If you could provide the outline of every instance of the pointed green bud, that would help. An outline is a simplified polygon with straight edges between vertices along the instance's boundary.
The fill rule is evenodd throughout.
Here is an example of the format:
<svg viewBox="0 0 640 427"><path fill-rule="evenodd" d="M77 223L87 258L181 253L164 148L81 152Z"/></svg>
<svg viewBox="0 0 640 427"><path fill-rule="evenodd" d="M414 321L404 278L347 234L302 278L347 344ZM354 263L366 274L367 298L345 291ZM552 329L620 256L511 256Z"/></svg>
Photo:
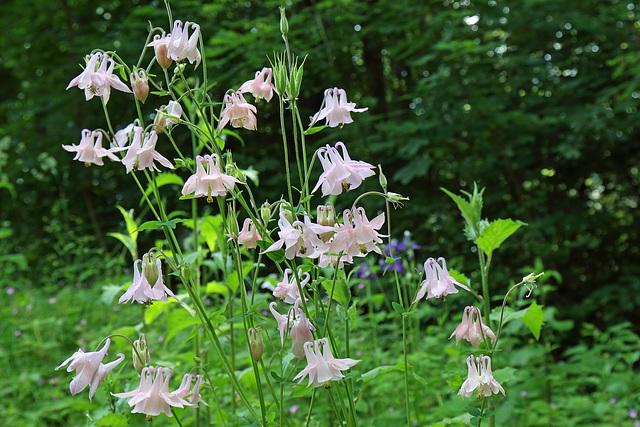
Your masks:
<svg viewBox="0 0 640 427"><path fill-rule="evenodd" d="M133 366L140 375L142 370L146 364L150 363L150 354L145 334L142 334L138 340L134 341L134 348L132 351Z"/></svg>
<svg viewBox="0 0 640 427"><path fill-rule="evenodd" d="M262 205L260 209L260 213L262 221L266 229L271 218L271 206L266 200Z"/></svg>
<svg viewBox="0 0 640 427"><path fill-rule="evenodd" d="M280 30L282 35L284 36L288 34L289 30L288 20L287 20L285 11L285 7L281 6L280 7L280 15L281 13L280 22Z"/></svg>
<svg viewBox="0 0 640 427"><path fill-rule="evenodd" d="M292 224L295 220L295 215L293 214L293 210L290 203L288 202L284 202L280 203L280 212L285 212L285 216L288 222Z"/></svg>
<svg viewBox="0 0 640 427"><path fill-rule="evenodd" d="M228 203L227 216L227 231L228 229L227 237L231 240L237 240L238 235L239 231L236 215L235 209L232 203Z"/></svg>
<svg viewBox="0 0 640 427"><path fill-rule="evenodd" d="M388 184L387 179L382 170L382 168L380 164L378 165L379 171L379 180L380 184L383 189L386 189Z"/></svg>

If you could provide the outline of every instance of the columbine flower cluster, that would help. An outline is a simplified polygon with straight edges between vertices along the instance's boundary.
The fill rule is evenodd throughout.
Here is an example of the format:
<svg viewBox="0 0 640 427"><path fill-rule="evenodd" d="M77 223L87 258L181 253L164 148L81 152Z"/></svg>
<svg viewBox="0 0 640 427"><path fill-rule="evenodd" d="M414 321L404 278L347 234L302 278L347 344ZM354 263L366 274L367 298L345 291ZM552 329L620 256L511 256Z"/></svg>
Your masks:
<svg viewBox="0 0 640 427"><path fill-rule="evenodd" d="M334 89L326 89L324 93L323 107L312 118L311 125L314 125L318 121L324 119L326 120L326 124L330 127L342 126L353 122L350 113L353 112L364 112L369 108L355 108L355 103L348 102L346 92L344 89L333 88Z"/></svg>
<svg viewBox="0 0 640 427"><path fill-rule="evenodd" d="M220 163L221 163L220 157L216 154L210 155L196 156L196 173L190 176L184 185L182 191L183 195L193 194L195 198L206 196L209 203L213 202L213 197L224 196L229 189L233 189L236 183L241 183L238 179L222 172ZM204 164L208 165L205 172Z"/></svg>
<svg viewBox="0 0 640 427"><path fill-rule="evenodd" d="M85 92L85 97L87 101L96 96L100 96L105 105L109 100L111 88L119 90L126 93L131 93L131 90L113 73L115 65L114 61L108 54L100 52L94 52L87 60L87 64L83 72L73 79L71 81L66 89L76 86Z"/></svg>
<svg viewBox="0 0 640 427"><path fill-rule="evenodd" d="M323 196L332 195L338 195L345 191L353 190L359 186L364 179L375 174L374 168L371 164L361 161L355 161L350 158L345 145L341 142L337 142L333 148L328 143L325 148L322 148L317 151L317 155L321 163L323 170L315 187L313 188L312 193L322 186L322 192ZM342 156L338 150L338 146L342 150Z"/></svg>
<svg viewBox="0 0 640 427"><path fill-rule="evenodd" d="M185 408L185 406L197 408L200 402L205 405L210 406L202 400L199 390L202 380L201 375L186 374L184 377L180 387L174 391L169 392L169 381L172 375L171 368L166 368L149 366L142 369L139 387L129 392L111 394L116 397L121 398L131 398L128 402L129 406L133 407L132 413L143 413L149 416L155 416L165 413L168 417L172 417L171 411L171 407ZM192 378L196 378L196 382L191 389Z"/></svg>
<svg viewBox="0 0 640 427"><path fill-rule="evenodd" d="M300 384L308 375L309 381L308 386L318 387L323 386L327 389L331 387L330 381L336 381L344 378L342 371L346 370L358 363L361 360L356 360L348 358L338 359L333 356L328 338L324 338L317 340L304 343L304 349L307 365L293 380L299 379Z"/></svg>
<svg viewBox="0 0 640 427"><path fill-rule="evenodd" d="M463 383L458 394L463 397L471 397L474 391L477 391L479 398L491 396L500 392L505 396L505 392L501 385L493 378L491 367L491 357L483 355L476 358L472 353L467 359L468 371L468 377Z"/></svg>

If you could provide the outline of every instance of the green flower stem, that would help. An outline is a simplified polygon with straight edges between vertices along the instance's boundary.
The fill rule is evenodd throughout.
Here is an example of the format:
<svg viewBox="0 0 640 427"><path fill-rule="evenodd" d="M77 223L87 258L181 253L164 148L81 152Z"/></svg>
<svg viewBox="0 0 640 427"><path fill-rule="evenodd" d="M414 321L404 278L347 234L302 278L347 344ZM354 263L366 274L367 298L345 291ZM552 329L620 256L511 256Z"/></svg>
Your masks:
<svg viewBox="0 0 640 427"><path fill-rule="evenodd" d="M183 427L183 425L180 420L173 406L170 409L172 414L174 418L174 419L178 425L178 426Z"/></svg>
<svg viewBox="0 0 640 427"><path fill-rule="evenodd" d="M286 129L284 121L284 102L281 94L279 98L280 124L281 128L283 144L284 156L285 169L286 173L287 185L289 200L292 207L294 206L293 203L292 191L290 173L289 169L288 150L287 144Z"/></svg>
<svg viewBox="0 0 640 427"><path fill-rule="evenodd" d="M305 427L309 427L309 425L311 418L312 409L314 405L317 388L314 387L313 391L312 392L311 401L309 407L307 416L305 424Z"/></svg>
<svg viewBox="0 0 640 427"><path fill-rule="evenodd" d="M300 193L301 200L304 196L304 187L303 176L303 170L301 166L300 156L298 142L298 130L296 124L296 114L297 106L296 101L294 98L291 102L292 110L291 109L292 121L293 124L292 129L296 160L300 184Z"/></svg>

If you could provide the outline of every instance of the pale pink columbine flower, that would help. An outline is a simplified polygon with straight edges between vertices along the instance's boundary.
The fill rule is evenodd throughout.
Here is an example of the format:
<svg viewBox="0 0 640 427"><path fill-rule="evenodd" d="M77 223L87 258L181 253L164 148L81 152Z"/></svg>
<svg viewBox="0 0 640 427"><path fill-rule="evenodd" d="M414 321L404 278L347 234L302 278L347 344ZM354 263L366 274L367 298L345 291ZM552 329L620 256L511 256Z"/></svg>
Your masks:
<svg viewBox="0 0 640 427"><path fill-rule="evenodd" d="M242 93L249 92L258 100L262 98L269 102L272 97L276 87L272 83L272 77L273 69L265 67L261 71L257 71L254 79L247 81L241 85L238 91Z"/></svg>
<svg viewBox="0 0 640 427"><path fill-rule="evenodd" d="M235 184L241 182L237 179L222 172L220 163L221 163L220 157L215 153L211 155L196 156L196 173L189 177L185 183L182 190L182 195L194 194L194 197L201 197L206 196L209 203L213 202L213 197L225 196L228 190L235 188ZM204 164L208 165L205 172Z"/></svg>
<svg viewBox="0 0 640 427"><path fill-rule="evenodd" d="M336 359L331 352L329 341L326 337L315 341L304 343L304 351L307 361L307 365L293 380L299 379L300 384L306 376L310 377L308 386L312 385L316 387L324 386L326 389L331 387L330 381L337 381L345 377L342 371L346 370L358 363L361 360L356 360L348 358L340 359Z"/></svg>
<svg viewBox="0 0 640 427"><path fill-rule="evenodd" d="M333 88L334 89L326 89L324 93L323 108L313 116L311 124L315 124L319 120L325 119L327 124L331 127L343 126L341 125L352 123L353 121L350 114L352 112L364 112L369 108L355 108L355 103L348 102L346 92L344 89Z"/></svg>
<svg viewBox="0 0 640 427"><path fill-rule="evenodd" d="M477 390L479 398L491 396L500 392L505 396L505 392L501 385L493 378L491 367L491 357L483 355L476 358L472 353L467 359L468 371L468 377L463 383L458 393L461 397L471 397L473 392Z"/></svg>
<svg viewBox="0 0 640 427"><path fill-rule="evenodd" d="M334 148L327 144L326 147L318 150L317 154L323 168L323 172L320 176L318 182L312 191L313 194L321 185L323 196L332 195L338 195L345 191L353 190L359 186L365 178L375 175L374 166L365 162L352 160L349 155L345 146L342 142L337 142ZM340 147L342 151L342 156L338 151L337 147Z"/></svg>
<svg viewBox="0 0 640 427"><path fill-rule="evenodd" d="M459 293L454 285L466 290L471 291L468 287L458 282L450 276L446 266L446 262L444 258L440 257L437 262L434 258L429 258L424 264L425 275L426 277L414 301L414 303L424 297L426 292L426 300L433 297L443 299L449 294Z"/></svg>
<svg viewBox="0 0 640 427"><path fill-rule="evenodd" d="M169 383L172 373L171 368L153 367L147 367L142 369L139 388L132 391L124 393L112 393L113 396L120 398L131 398L128 402L129 406L134 407L131 413L143 413L149 416L156 416L164 412L168 417L172 417L171 411L171 407L183 408L186 406L192 406L188 401L172 392L169 391ZM152 377L155 370L155 378Z"/></svg>
<svg viewBox="0 0 640 427"><path fill-rule="evenodd" d="M76 86L85 91L86 100L90 99L94 96L101 96L105 105L110 97L110 93L111 87L127 93L131 93L131 91L113 72L115 66L115 62L108 55L101 52L96 52L88 59L86 67L83 72L73 79L69 84L66 89Z"/></svg>
<svg viewBox="0 0 640 427"><path fill-rule="evenodd" d="M132 141L134 136L136 132L141 132L137 128L143 129L139 125L138 118L124 128L119 130L115 133L114 138L112 141L112 147L125 147Z"/></svg>
<svg viewBox="0 0 640 427"><path fill-rule="evenodd" d="M72 395L79 393L89 385L90 386L89 393L90 401L96 390L99 384L109 372L125 359L124 354L118 354L118 359L108 363L106 365L101 363L105 356L108 355L108 348L111 340L107 338L102 349L93 352L85 353L81 348L77 351L60 365L55 369L57 370L71 362L67 368L67 373L76 370L76 375L70 383L70 390Z"/></svg>
<svg viewBox="0 0 640 427"><path fill-rule="evenodd" d="M142 135L143 129L137 126L134 130L133 140L121 162L126 166L127 174L133 170L142 170L146 169L160 171L154 162L157 161L163 166L170 169L175 169L170 161L155 150L158 137L156 131L152 130L144 134L144 140Z"/></svg>
<svg viewBox="0 0 640 427"><path fill-rule="evenodd" d="M118 303L125 303L131 301L136 301L142 304L149 305L153 300L162 301L168 301L168 296L177 299L173 292L164 284L162 277L162 271L161 260L152 253L148 253L144 255L142 260L136 260L134 263L134 275L133 282L126 291L119 299Z"/></svg>
<svg viewBox="0 0 640 427"><path fill-rule="evenodd" d="M463 338L470 342L473 347L477 348L481 342L483 342L485 336L495 341L496 337L491 328L483 323L480 311L477 307L471 306L467 306L464 310L462 320L451 335L449 339L456 337L456 344Z"/></svg>
<svg viewBox="0 0 640 427"><path fill-rule="evenodd" d="M82 137L79 145L63 145L62 148L69 152L77 152L73 160L78 160L85 163L86 167L95 164L101 166L104 164L102 159L105 155L113 161L121 161L113 152L122 150L118 148L107 149L102 147L102 140L103 136L102 132L85 129L82 132Z"/></svg>
<svg viewBox="0 0 640 427"><path fill-rule="evenodd" d="M255 114L257 111L256 107L248 103L241 92L233 92L224 96L224 106L218 126L217 130L220 131L230 122L233 128L238 128L242 127L249 130L257 130L257 120Z"/></svg>
<svg viewBox="0 0 640 427"><path fill-rule="evenodd" d="M304 257L315 258L320 255L316 253L316 249L323 244L322 240L317 235L324 234L333 231L333 227L323 226L312 223L306 214L304 222L297 220L290 224L287 218L287 212L281 211L278 223L280 230L278 233L280 239L274 243L262 253L279 250L285 245L285 257L292 260L295 256Z"/></svg>
<svg viewBox="0 0 640 427"><path fill-rule="evenodd" d="M182 108L179 102L173 101L169 101L167 105L159 108L154 119L154 130L159 134L163 132L166 128L174 125L179 123L182 112Z"/></svg>
<svg viewBox="0 0 640 427"><path fill-rule="evenodd" d="M310 275L306 272L302 273L302 269L298 269L298 276L300 279L300 283L299 287L296 280L296 276L292 274L292 270L288 268L285 268L283 280L279 282L273 292L274 297L278 298L282 301L288 304L293 304L297 299L301 298L299 290L303 288L310 280ZM289 279L289 274L292 277Z"/></svg>
<svg viewBox="0 0 640 427"><path fill-rule="evenodd" d="M346 209L343 213L343 223L335 225L334 229L335 233L331 239L316 251L321 252L320 259L320 267L326 267L330 262L334 267L340 258L338 268L342 268L345 262L352 263L352 257L362 257L372 251L382 255L382 252L376 244L383 243L381 237L387 237L376 232L383 226L385 220L383 212L371 221L368 220L364 208L360 207L353 210Z"/></svg>
<svg viewBox="0 0 640 427"><path fill-rule="evenodd" d="M260 240L260 241L264 240L260 234L258 229L251 218L246 218L243 223L243 226L238 235L238 243L248 248L257 248L257 241Z"/></svg>
<svg viewBox="0 0 640 427"><path fill-rule="evenodd" d="M154 47L157 62L165 69L170 66L172 60L179 61L187 59L192 64L196 61L196 69L201 60L201 55L198 49L198 43L200 35L200 26L195 23L191 23L192 33L190 37L188 32L190 25L188 21L183 24L181 20L175 20L173 26L173 31L169 34L155 35L153 41L147 45Z"/></svg>
<svg viewBox="0 0 640 427"><path fill-rule="evenodd" d="M207 406L211 406L203 400L200 394L200 388L202 381L202 375L186 374L183 378L182 382L179 388L171 393L175 396L181 398L185 398L191 407L197 407L200 402ZM195 384L191 387L192 379L196 380Z"/></svg>
<svg viewBox="0 0 640 427"><path fill-rule="evenodd" d="M281 339L281 346L283 346L287 335L290 335L292 339L292 352L297 357L301 357L303 352L303 345L309 341L313 341L313 336L312 332L316 329L306 316L303 310L300 308L301 300L297 299L294 305L289 308L286 315L281 314L276 310L277 304L271 301L269 308L277 323Z"/></svg>

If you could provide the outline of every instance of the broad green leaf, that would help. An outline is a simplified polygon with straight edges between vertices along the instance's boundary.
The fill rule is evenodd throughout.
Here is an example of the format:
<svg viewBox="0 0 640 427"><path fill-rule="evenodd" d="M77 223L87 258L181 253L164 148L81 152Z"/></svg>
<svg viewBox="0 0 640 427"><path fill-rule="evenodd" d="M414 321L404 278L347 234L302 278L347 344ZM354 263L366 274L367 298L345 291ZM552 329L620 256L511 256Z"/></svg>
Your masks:
<svg viewBox="0 0 640 427"><path fill-rule="evenodd" d="M538 305L534 300L531 305L527 309L525 314L523 318L523 321L530 330L536 339L539 340L541 329L544 322L544 313L542 309L543 307L542 305Z"/></svg>
<svg viewBox="0 0 640 427"><path fill-rule="evenodd" d="M329 297L331 294L331 290L332 286L334 286L333 293L333 299L347 309L351 298L351 293L343 270L338 270L338 276L335 281L335 286L333 284L333 280L326 280L322 282L323 285Z"/></svg>
<svg viewBox="0 0 640 427"><path fill-rule="evenodd" d="M215 281L213 281L206 284L206 293L208 294L212 293L216 293L220 294L224 296L228 295L229 290L228 287L227 287L220 283Z"/></svg>
<svg viewBox="0 0 640 427"><path fill-rule="evenodd" d="M404 310L403 306L396 302L392 302L393 309L399 314L404 314L405 312L405 308Z"/></svg>
<svg viewBox="0 0 640 427"><path fill-rule="evenodd" d="M166 322L167 326L166 330L167 332L166 340L169 341L176 336L179 332L188 327L193 326L200 323L200 320L197 318L191 317L188 312L181 310L173 310L169 315Z"/></svg>
<svg viewBox="0 0 640 427"><path fill-rule="evenodd" d="M133 209L126 211L122 206L116 205L117 209L121 212L126 224L127 230L133 241L135 242L138 234L136 230L138 226L133 217Z"/></svg>
<svg viewBox="0 0 640 427"><path fill-rule="evenodd" d="M526 223L519 221L514 221L510 219L499 219L490 223L482 232L476 243L489 257L494 250L499 248L502 243L518 229L521 225L527 225Z"/></svg>
<svg viewBox="0 0 640 427"><path fill-rule="evenodd" d="M215 250L215 246L221 232L221 228L223 220L221 215L217 215L213 216L208 216L203 219L200 226L200 233L204 238L209 250L213 252Z"/></svg>
<svg viewBox="0 0 640 427"><path fill-rule="evenodd" d="M161 187L165 185L177 185L182 186L184 183L183 179L178 175L174 173L170 172L164 172L156 175L155 182L157 187ZM144 193L147 198L152 192L153 188L152 184L149 184ZM145 201L144 196L140 201L140 207Z"/></svg>
<svg viewBox="0 0 640 427"><path fill-rule="evenodd" d="M470 282L468 278L462 273L450 268L451 269L448 269L449 274L458 282L470 287Z"/></svg>
<svg viewBox="0 0 640 427"><path fill-rule="evenodd" d="M131 237L131 236L120 233L107 233L108 236L113 237L117 239L122 242L129 251L133 259L134 260L138 259L137 252L137 246Z"/></svg>
<svg viewBox="0 0 640 427"><path fill-rule="evenodd" d="M111 413L113 414L108 414L99 419L95 424L96 427L129 427L128 421L126 416L121 414L115 414Z"/></svg>
<svg viewBox="0 0 640 427"><path fill-rule="evenodd" d="M360 378L365 384L377 377L380 374L386 373L398 369L394 366L386 365L382 366L380 366L373 369L367 372L362 374Z"/></svg>
<svg viewBox="0 0 640 427"><path fill-rule="evenodd" d="M444 188L440 188L444 192L455 202L467 224L473 229L475 229L479 219L479 215L475 215L472 205L461 197L451 192Z"/></svg>

